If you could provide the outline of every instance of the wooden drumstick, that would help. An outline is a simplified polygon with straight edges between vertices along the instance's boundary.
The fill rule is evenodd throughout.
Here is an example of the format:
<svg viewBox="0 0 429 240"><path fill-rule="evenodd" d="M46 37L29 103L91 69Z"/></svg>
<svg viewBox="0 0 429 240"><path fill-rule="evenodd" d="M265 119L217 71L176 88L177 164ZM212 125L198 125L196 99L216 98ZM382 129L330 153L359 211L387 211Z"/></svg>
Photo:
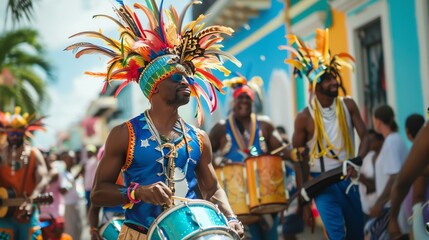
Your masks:
<svg viewBox="0 0 429 240"><path fill-rule="evenodd" d="M276 149L270 152L270 155L274 155L279 152L283 150L285 148L289 146L289 144L284 144L286 145L283 145Z"/></svg>
<svg viewBox="0 0 429 240"><path fill-rule="evenodd" d="M172 196L172 199L178 200L184 202L189 202L193 200L191 199L185 198L177 196Z"/></svg>

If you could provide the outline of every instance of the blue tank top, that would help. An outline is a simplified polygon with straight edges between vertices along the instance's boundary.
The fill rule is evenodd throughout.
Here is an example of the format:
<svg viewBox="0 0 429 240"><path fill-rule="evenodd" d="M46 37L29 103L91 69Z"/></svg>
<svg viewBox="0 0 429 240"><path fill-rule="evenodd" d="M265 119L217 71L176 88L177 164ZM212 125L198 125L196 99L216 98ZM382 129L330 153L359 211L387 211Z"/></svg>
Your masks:
<svg viewBox="0 0 429 240"><path fill-rule="evenodd" d="M249 132L251 144L247 143L242 140L243 138L235 122L235 119L230 115L226 122L226 137L227 141L226 145L223 150L224 154L222 155L233 162L244 162L244 160L250 156L258 156L266 152L267 146L261 130L259 121L257 120L255 115L252 112L252 126L253 131Z"/></svg>
<svg viewBox="0 0 429 240"><path fill-rule="evenodd" d="M168 159L163 157L161 150L166 156L169 151L168 147L161 147L156 139L152 134L150 130L144 113L126 122L129 134L128 155L125 163L122 169L124 180L124 185L128 187L133 182L143 185L149 185L159 181L166 183L166 169L168 166ZM203 147L202 136L193 126L185 123L186 141L183 136L175 140L174 144L177 150L177 156L175 160L175 173L174 177L175 181L176 196L184 197L193 199L197 198L193 188L197 185L196 175L194 170L200 159ZM149 228L152 223L162 211L161 206L154 205L147 203L141 202L134 205L132 209L126 209L125 214L126 221Z"/></svg>

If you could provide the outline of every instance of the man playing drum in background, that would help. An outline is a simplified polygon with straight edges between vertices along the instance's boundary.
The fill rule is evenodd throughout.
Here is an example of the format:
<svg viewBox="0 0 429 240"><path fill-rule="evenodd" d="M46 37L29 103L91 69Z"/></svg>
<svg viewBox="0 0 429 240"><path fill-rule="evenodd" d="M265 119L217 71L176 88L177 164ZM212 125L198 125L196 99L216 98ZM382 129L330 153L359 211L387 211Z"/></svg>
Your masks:
<svg viewBox="0 0 429 240"><path fill-rule="evenodd" d="M342 165L344 161L354 158L354 126L361 140L358 156L362 157L366 155L367 151L366 127L361 117L356 103L350 98L338 97L338 87L345 92L340 74L341 67L349 66L348 60L354 60L351 56L345 53L340 54L330 57L328 38L328 31L318 29L316 33L316 49L309 49L294 35L288 35L290 46L285 48L294 54L286 62L296 67L298 75L309 78L312 92L310 105L297 115L295 122L295 129L292 141L294 147L308 146L310 150L310 159L305 159L302 163L302 177L297 173L297 180L298 190L302 185L302 181L307 182L311 171L311 176L316 178L329 170L334 169ZM364 239L363 233L364 223L359 194L357 186L353 186L348 190L351 180L347 179L328 186L315 197L315 202L326 230L328 239ZM307 203L304 208L304 221L313 222L310 207Z"/></svg>
<svg viewBox="0 0 429 240"><path fill-rule="evenodd" d="M209 135L212 145L212 149L215 154L218 150L224 162L215 164L217 165L225 164L226 167L242 164L247 159L253 156L259 156L264 154L268 154L273 150L278 149L284 158L290 159L290 152L283 144L280 135L267 117L257 117L253 110L253 105L256 93L262 84L262 79L259 77L254 77L248 83L244 76L240 76L224 81L225 85L230 87L234 90L233 97L232 111L227 120L222 120L212 128ZM257 223L251 224L252 220L245 222L249 227L251 239L277 239L278 235L277 230L278 220L277 213L275 213L273 218L271 215L261 215L261 218L256 218ZM272 174L278 170L280 173L280 177L284 177L281 166L277 166L273 169L258 169L261 171L268 170ZM285 190L284 182L280 181L282 187L274 191L284 196ZM237 170L233 171L232 176L237 176L241 173ZM228 195L231 206L234 201L231 196ZM237 205L245 205L245 202L239 201ZM285 206L288 199L284 199ZM283 207L276 212L278 212L284 209ZM245 216L248 221L250 216ZM249 185L249 191L252 190ZM246 189L238 189L242 191Z"/></svg>
<svg viewBox="0 0 429 240"><path fill-rule="evenodd" d="M234 57L219 50L219 43L222 39L221 34L231 35L234 30L222 26L202 27L197 23L205 17L201 15L196 21L192 22L181 31L183 17L190 3L180 17L172 6L166 12L168 18L163 17L162 6L156 6L154 1L146 1L148 7L135 3L134 7L144 11L149 20L151 30L143 29L138 18L131 8L118 1L122 5L114 11L121 17L120 21L112 20L120 26L121 36L120 41L116 41L96 32L91 32L91 36L99 37L107 41L109 48L102 47L86 43L77 43L65 49L74 50L80 47L84 47L76 56L89 52L96 52L106 54L112 58L109 64L107 73L88 73L106 78L106 85L113 80L124 80L118 91L131 81L136 81L151 104L150 109L123 124L113 128L106 142L106 150L98 167L91 196L92 203L99 206L113 206L125 204L125 221L118 239L142 239L151 238L151 229L155 228L155 234L161 238L177 225L161 229L158 224L161 220L157 219L164 210L170 208L178 198L186 202L186 198L196 198L194 189L198 183L204 199L216 205L228 220L222 217L222 221L228 229L232 228L231 235L234 239L243 234L242 224L238 221L231 209L224 191L219 185L211 161L212 155L210 142L206 133L184 122L178 114L178 108L188 103L191 95L196 97L198 102L198 118L200 125L203 119L200 96L207 100L212 112L216 106L214 89L221 90L223 84L209 72L210 69L218 69L228 73L219 58L225 57L240 65ZM204 216L192 215L186 227L179 232L183 232L193 224ZM123 174L125 187L115 184L121 170ZM196 82L202 80L208 93ZM175 225L184 220L182 217L173 223Z"/></svg>

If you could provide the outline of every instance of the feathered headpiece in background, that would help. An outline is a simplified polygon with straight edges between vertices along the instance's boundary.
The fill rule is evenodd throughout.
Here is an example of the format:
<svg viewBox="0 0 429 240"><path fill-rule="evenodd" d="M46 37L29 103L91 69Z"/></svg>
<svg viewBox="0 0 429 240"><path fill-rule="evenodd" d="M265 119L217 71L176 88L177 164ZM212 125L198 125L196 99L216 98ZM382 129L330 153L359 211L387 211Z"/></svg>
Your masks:
<svg viewBox="0 0 429 240"><path fill-rule="evenodd" d="M224 86L232 88L234 92L233 93L233 98L237 98L241 93L245 93L249 95L252 100L254 100L254 97L255 93L261 98L262 94L262 90L261 90L263 83L263 81L261 77L257 76L252 77L249 82L244 76L238 73L235 73L239 76L228 79L227 79L222 82Z"/></svg>
<svg viewBox="0 0 429 240"><path fill-rule="evenodd" d="M310 90L314 91L316 84L321 81L321 76L326 73L330 73L339 78L340 88L345 92L344 88L342 85L342 79L340 73L344 66L353 70L353 65L349 62L354 62L354 58L347 53L341 53L333 55L332 58L329 48L329 29L316 29L316 47L313 49L307 47L296 35L289 34L285 37L289 40L289 46L280 46L279 49L290 51L292 54L290 58L285 60L285 63L292 65L295 69L298 75L301 77L305 76L311 83Z"/></svg>
<svg viewBox="0 0 429 240"><path fill-rule="evenodd" d="M177 74L184 75L190 86L191 94L196 97L198 105L196 113L200 125L203 120L203 111L200 100L201 96L208 103L211 113L215 110L217 103L215 89L223 93L222 89L223 85L210 71L215 69L223 72L226 77L230 72L224 67L221 57L230 60L238 66L242 65L235 57L228 53L221 51L220 43L223 39L222 34L232 35L233 29L222 26L210 26L204 28L204 24L198 24L206 17L202 15L182 28L182 23L186 12L192 4L198 4L202 2L194 0L188 4L179 16L176 10L172 5L169 9L163 9L163 0L158 7L154 0L146 0L146 6L134 2L134 8L142 11L146 16L149 22L149 28L143 28L138 16L129 6L124 4L122 0L116 0L120 4L119 8L113 8L119 20L107 15L100 14L93 16L108 18L119 26L120 35L119 40L115 40L95 31L86 31L75 34L71 37L83 35L101 39L106 43L106 47L100 46L87 42L79 42L64 49L76 51L76 59L82 55L95 53L107 55L110 59L107 65L107 71L103 73L85 72L90 75L104 77L105 81L103 92L111 81L118 80L124 81L116 91L115 96L129 83L133 81L138 83L145 96L150 99L154 90L159 82L169 77L179 80L183 78ZM205 88L196 83L196 79L202 80Z"/></svg>
<svg viewBox="0 0 429 240"><path fill-rule="evenodd" d="M8 112L5 114L5 123L6 123L5 127L6 131L9 131L24 130L27 137L33 137L32 132L39 130L45 130L44 125L45 124L41 121L45 118L44 116L37 118L36 119L35 114L30 115L27 113L23 113L25 114L21 115L21 108L17 106L15 109L14 114L12 114Z"/></svg>

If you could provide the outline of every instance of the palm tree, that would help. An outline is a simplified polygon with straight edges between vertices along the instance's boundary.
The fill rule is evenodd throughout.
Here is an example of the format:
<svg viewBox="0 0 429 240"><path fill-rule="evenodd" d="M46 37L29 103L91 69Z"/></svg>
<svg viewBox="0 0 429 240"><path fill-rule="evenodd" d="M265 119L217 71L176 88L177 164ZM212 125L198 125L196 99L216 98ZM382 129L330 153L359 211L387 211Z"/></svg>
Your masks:
<svg viewBox="0 0 429 240"><path fill-rule="evenodd" d="M41 105L48 99L46 89L46 83L39 74L46 74L46 77L52 79L52 67L44 58L44 53L43 48L37 38L38 34L35 30L27 29L21 29L12 31L0 35L0 110L12 110L12 105L18 105L22 107L24 111L33 112L40 109Z"/></svg>
<svg viewBox="0 0 429 240"><path fill-rule="evenodd" d="M5 17L5 22L6 24L9 13L11 14L11 19L13 24L18 23L24 19L22 18L27 18L25 19L29 20L32 18L33 12L33 4L36 0L7 0L6 12Z"/></svg>

